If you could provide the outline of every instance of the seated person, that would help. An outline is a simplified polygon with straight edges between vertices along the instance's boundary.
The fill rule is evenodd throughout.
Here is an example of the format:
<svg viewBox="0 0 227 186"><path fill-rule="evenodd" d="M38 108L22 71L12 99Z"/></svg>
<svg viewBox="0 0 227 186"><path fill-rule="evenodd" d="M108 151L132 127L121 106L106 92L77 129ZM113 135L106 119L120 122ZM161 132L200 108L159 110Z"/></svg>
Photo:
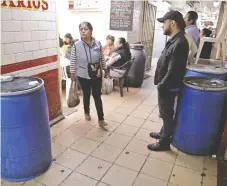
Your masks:
<svg viewBox="0 0 227 186"><path fill-rule="evenodd" d="M65 34L64 40L64 44L63 48L64 50L64 54L65 58L69 59L70 61L71 55L71 50L75 42L79 40L74 40L71 34L70 33L66 33L68 34ZM66 69L69 79L70 77L70 66L67 66Z"/></svg>
<svg viewBox="0 0 227 186"><path fill-rule="evenodd" d="M212 48L212 43L208 42L205 42L202 49L200 56L200 58L206 59L210 59L211 52ZM206 37L211 37L212 31L206 28L205 28L200 32L200 36L201 38Z"/></svg>
<svg viewBox="0 0 227 186"><path fill-rule="evenodd" d="M110 75L111 77L115 77L119 78L123 76L125 71L127 70L123 69L116 69L113 67L120 67L122 66L131 59L131 56L130 47L128 43L129 42L126 42L125 38L119 38L116 42L114 51L111 56L109 60L106 63L106 64L109 68L111 66L112 68L110 70Z"/></svg>
<svg viewBox="0 0 227 186"><path fill-rule="evenodd" d="M103 53L106 61L109 59L112 53L114 48L114 44L115 38L114 36L108 35L106 38L106 44L103 48Z"/></svg>

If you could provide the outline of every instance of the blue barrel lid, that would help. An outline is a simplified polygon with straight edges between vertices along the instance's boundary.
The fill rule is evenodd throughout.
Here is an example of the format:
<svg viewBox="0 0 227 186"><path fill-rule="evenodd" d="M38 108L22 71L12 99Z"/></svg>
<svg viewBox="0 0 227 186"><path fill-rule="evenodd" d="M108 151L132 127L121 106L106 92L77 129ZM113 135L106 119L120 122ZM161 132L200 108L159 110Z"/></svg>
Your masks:
<svg viewBox="0 0 227 186"><path fill-rule="evenodd" d="M36 91L37 90L43 87L44 83L44 81L43 80L39 78L29 77L18 77L6 76L2 76L0 77L1 85L1 89L0 96L9 96L25 94Z"/></svg>
<svg viewBox="0 0 227 186"><path fill-rule="evenodd" d="M227 74L227 69L223 68L219 66L206 65L198 64L195 64L187 66L187 70L188 68L189 70L203 73L214 74Z"/></svg>
<svg viewBox="0 0 227 186"><path fill-rule="evenodd" d="M208 91L227 91L227 82L221 80L208 77L186 77L185 76L184 81L185 86L195 89L199 90Z"/></svg>

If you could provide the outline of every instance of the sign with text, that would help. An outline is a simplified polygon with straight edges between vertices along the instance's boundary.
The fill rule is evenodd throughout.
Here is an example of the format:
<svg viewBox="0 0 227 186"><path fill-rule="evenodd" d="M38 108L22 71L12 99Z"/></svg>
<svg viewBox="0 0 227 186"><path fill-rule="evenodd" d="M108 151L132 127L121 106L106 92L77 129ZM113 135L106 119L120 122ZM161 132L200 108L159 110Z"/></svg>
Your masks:
<svg viewBox="0 0 227 186"><path fill-rule="evenodd" d="M4 8L13 8L17 9L34 10L40 10L44 11L48 10L48 1L42 0L20 0L16 1L10 0L2 0L1 3L1 7Z"/></svg>
<svg viewBox="0 0 227 186"><path fill-rule="evenodd" d="M110 30L128 31L132 31L133 21L134 3L134 1L130 1L126 0L125 1L115 0L111 0L110 15Z"/></svg>

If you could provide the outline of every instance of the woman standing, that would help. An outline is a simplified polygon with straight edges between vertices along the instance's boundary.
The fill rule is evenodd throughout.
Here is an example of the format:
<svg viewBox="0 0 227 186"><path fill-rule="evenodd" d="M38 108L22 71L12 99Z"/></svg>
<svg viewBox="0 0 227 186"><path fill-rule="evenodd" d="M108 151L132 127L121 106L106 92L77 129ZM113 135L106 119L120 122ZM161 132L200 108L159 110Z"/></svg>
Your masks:
<svg viewBox="0 0 227 186"><path fill-rule="evenodd" d="M104 120L103 106L101 98L102 74L102 70L106 70L106 66L103 53L102 48L100 41L95 40L92 36L93 29L92 25L88 22L82 22L79 26L79 28L81 39L75 43L72 49L71 56L71 62L70 67L71 77L72 81L76 81L77 76L83 91L83 98L85 118L87 121L91 121L90 110L90 102L91 88L97 112L100 126L107 126L107 124Z"/></svg>
<svg viewBox="0 0 227 186"><path fill-rule="evenodd" d="M77 38L75 41L73 38L71 34L69 33L67 33L64 38L65 41L64 42L65 45L63 46L67 47L65 49L65 57L70 60L71 55L71 51L72 47L77 40L78 42Z"/></svg>
<svg viewBox="0 0 227 186"><path fill-rule="evenodd" d="M65 34L64 39L64 45L63 47L64 57L68 59L69 61L71 58L71 51L73 46L76 41L77 41L79 40L74 40L71 34L70 33L66 33L68 34ZM67 74L69 78L71 77L70 74L70 68L68 65L66 68Z"/></svg>

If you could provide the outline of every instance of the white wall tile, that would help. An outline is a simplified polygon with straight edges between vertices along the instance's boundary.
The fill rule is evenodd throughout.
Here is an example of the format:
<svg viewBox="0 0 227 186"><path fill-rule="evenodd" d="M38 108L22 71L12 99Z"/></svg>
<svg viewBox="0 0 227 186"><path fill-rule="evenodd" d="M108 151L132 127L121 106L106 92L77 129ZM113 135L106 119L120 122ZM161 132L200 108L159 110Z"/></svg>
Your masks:
<svg viewBox="0 0 227 186"><path fill-rule="evenodd" d="M12 32L16 31L20 31L22 30L22 26L21 21L2 21L2 31L7 31L11 32L12 30Z"/></svg>
<svg viewBox="0 0 227 186"><path fill-rule="evenodd" d="M55 31L47 31L47 39L56 39L57 37L57 32Z"/></svg>
<svg viewBox="0 0 227 186"><path fill-rule="evenodd" d="M36 11L38 12L33 11L30 15L31 16L31 20L35 21L36 19L36 21L43 20L43 21L46 20L46 12L41 11L43 12Z"/></svg>
<svg viewBox="0 0 227 186"><path fill-rule="evenodd" d="M56 21L56 14L57 13L47 12L45 16L46 20L49 21Z"/></svg>
<svg viewBox="0 0 227 186"><path fill-rule="evenodd" d="M33 41L37 41L46 40L47 38L47 31L33 31L32 34L32 39Z"/></svg>
<svg viewBox="0 0 227 186"><path fill-rule="evenodd" d="M6 21L13 20L13 15L11 9L6 9L2 8L1 11L1 19L2 21Z"/></svg>
<svg viewBox="0 0 227 186"><path fill-rule="evenodd" d="M58 48L51 48L49 49L48 50L48 56L51 56L59 54L58 53Z"/></svg>
<svg viewBox="0 0 227 186"><path fill-rule="evenodd" d="M38 41L33 41L31 42L24 42L24 51L32 51L39 50L40 46Z"/></svg>
<svg viewBox="0 0 227 186"><path fill-rule="evenodd" d="M4 47L1 46L0 55L1 57L4 53ZM2 44L1 43L1 45L2 45ZM1 63L1 62L0 61L0 63Z"/></svg>
<svg viewBox="0 0 227 186"><path fill-rule="evenodd" d="M53 48L53 40L47 40L43 41L40 41L40 49L44 49Z"/></svg>
<svg viewBox="0 0 227 186"><path fill-rule="evenodd" d="M20 21L25 20L31 20L31 11L27 10L15 9L12 10L13 19L16 20L22 20Z"/></svg>
<svg viewBox="0 0 227 186"><path fill-rule="evenodd" d="M12 55L2 55L1 58L1 65L6 65L11 64L16 62L15 58L15 54L10 54Z"/></svg>
<svg viewBox="0 0 227 186"><path fill-rule="evenodd" d="M36 21L22 21L22 30L25 31L33 31L38 30L38 22Z"/></svg>
<svg viewBox="0 0 227 186"><path fill-rule="evenodd" d="M52 30L57 31L57 24L58 23L54 22L53 21Z"/></svg>
<svg viewBox="0 0 227 186"><path fill-rule="evenodd" d="M15 54L15 58L16 62L20 62L25 61L32 60L33 58L32 52L25 52L21 53Z"/></svg>
<svg viewBox="0 0 227 186"><path fill-rule="evenodd" d="M53 47L58 47L58 41L59 40L56 39L52 40Z"/></svg>
<svg viewBox="0 0 227 186"><path fill-rule="evenodd" d="M44 57L48 56L48 52L47 49L43 49L45 50L41 50L33 51L33 59L43 58Z"/></svg>
<svg viewBox="0 0 227 186"><path fill-rule="evenodd" d="M15 42L22 42L31 41L32 40L31 36L31 32L18 32L20 33L15 33Z"/></svg>
<svg viewBox="0 0 227 186"><path fill-rule="evenodd" d="M3 54L7 55L8 54L12 54L24 52L24 48L22 43L11 43L9 44L5 44L4 47L4 53Z"/></svg>
<svg viewBox="0 0 227 186"><path fill-rule="evenodd" d="M1 32L1 43L13 43L15 40L15 32Z"/></svg>
<svg viewBox="0 0 227 186"><path fill-rule="evenodd" d="M4 44L1 43L1 46L0 55L3 55L4 53Z"/></svg>
<svg viewBox="0 0 227 186"><path fill-rule="evenodd" d="M54 24L57 24L55 22L45 21L39 21L38 24L39 24L38 28L40 28L36 30L38 30L49 31L54 30Z"/></svg>

